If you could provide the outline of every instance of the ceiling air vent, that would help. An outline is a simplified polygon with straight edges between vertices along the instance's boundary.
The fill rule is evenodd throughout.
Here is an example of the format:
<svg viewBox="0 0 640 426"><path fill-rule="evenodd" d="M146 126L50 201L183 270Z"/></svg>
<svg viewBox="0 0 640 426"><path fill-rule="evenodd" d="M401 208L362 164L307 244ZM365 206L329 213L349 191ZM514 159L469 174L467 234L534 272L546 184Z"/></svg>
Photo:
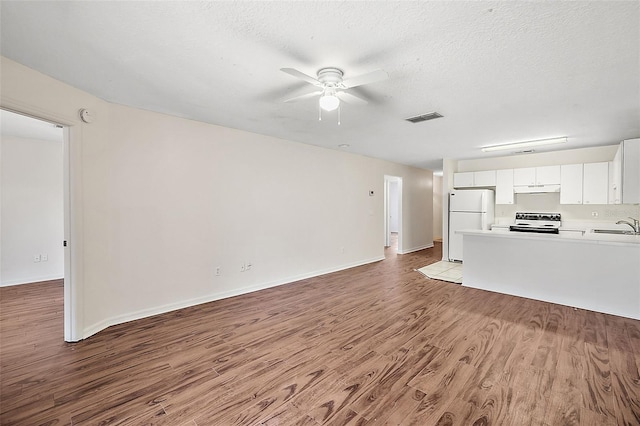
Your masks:
<svg viewBox="0 0 640 426"><path fill-rule="evenodd" d="M442 115L436 112L429 112L431 113L427 113L408 118L404 119L409 122L416 123L426 121L438 118L443 117Z"/></svg>

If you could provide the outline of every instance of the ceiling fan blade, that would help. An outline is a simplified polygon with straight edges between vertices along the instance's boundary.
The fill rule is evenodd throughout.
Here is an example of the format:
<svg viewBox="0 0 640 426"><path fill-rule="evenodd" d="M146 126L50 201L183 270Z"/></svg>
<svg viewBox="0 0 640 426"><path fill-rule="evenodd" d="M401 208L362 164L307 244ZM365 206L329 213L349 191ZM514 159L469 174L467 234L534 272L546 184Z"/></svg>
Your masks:
<svg viewBox="0 0 640 426"><path fill-rule="evenodd" d="M336 94L338 98L347 103L351 104L360 105L364 105L368 103L367 101L358 96L342 91L338 91Z"/></svg>
<svg viewBox="0 0 640 426"><path fill-rule="evenodd" d="M319 87L323 87L322 83L318 81L318 80L299 71L295 69L291 68L281 68L280 70L292 76Z"/></svg>
<svg viewBox="0 0 640 426"><path fill-rule="evenodd" d="M350 88L379 81L384 80L388 78L388 74L383 70L379 69L362 75L351 78L343 81L342 84L345 88Z"/></svg>
<svg viewBox="0 0 640 426"><path fill-rule="evenodd" d="M302 95L296 96L292 96L294 97L284 99L282 102L293 102L301 100L310 98L321 95L324 91L314 91L316 92L307 93Z"/></svg>

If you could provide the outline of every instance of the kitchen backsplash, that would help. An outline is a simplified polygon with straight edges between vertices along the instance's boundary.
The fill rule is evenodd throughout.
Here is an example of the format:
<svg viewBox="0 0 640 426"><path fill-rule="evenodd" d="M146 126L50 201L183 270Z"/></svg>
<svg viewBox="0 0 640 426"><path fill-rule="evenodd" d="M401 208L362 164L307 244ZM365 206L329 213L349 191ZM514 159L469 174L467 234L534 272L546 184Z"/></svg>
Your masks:
<svg viewBox="0 0 640 426"><path fill-rule="evenodd" d="M640 205L631 205L627 204L619 205L561 205L559 201L559 193L542 193L540 194L516 194L514 205L495 205L495 222L498 224L505 224L512 223L516 212L558 212L562 214L562 221L608 222L613 222L630 217L640 218Z"/></svg>

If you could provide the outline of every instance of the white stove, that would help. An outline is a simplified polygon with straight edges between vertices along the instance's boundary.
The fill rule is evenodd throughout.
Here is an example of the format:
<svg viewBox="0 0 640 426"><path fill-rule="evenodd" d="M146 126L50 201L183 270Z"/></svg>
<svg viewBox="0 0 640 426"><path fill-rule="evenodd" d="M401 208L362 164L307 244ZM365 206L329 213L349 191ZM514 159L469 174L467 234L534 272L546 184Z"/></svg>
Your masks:
<svg viewBox="0 0 640 426"><path fill-rule="evenodd" d="M509 227L509 231L518 232L543 233L558 234L561 223L561 213L539 213L517 212L515 218L515 223Z"/></svg>

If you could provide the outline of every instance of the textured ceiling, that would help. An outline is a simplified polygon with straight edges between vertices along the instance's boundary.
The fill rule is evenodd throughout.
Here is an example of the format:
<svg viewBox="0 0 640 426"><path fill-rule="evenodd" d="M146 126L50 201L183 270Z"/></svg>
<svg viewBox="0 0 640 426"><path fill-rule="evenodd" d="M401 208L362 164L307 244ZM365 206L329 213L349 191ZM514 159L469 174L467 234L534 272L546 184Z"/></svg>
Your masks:
<svg viewBox="0 0 640 426"><path fill-rule="evenodd" d="M109 101L300 142L338 149L339 144L350 144L348 151L435 170L441 169L442 158L487 158L479 146L561 136L570 138L564 149L611 144L626 138L640 136L640 1L454 2L25 2L1 1L1 53L7 57ZM342 124L338 127L335 113L328 113L318 122L317 100L309 99L295 103L281 103L283 97L313 88L278 70L289 66L311 75L327 65L343 69L347 78L379 69L387 71L390 79L351 90L369 100L368 106L342 105ZM404 121L407 117L437 110L444 118L415 124Z"/></svg>

